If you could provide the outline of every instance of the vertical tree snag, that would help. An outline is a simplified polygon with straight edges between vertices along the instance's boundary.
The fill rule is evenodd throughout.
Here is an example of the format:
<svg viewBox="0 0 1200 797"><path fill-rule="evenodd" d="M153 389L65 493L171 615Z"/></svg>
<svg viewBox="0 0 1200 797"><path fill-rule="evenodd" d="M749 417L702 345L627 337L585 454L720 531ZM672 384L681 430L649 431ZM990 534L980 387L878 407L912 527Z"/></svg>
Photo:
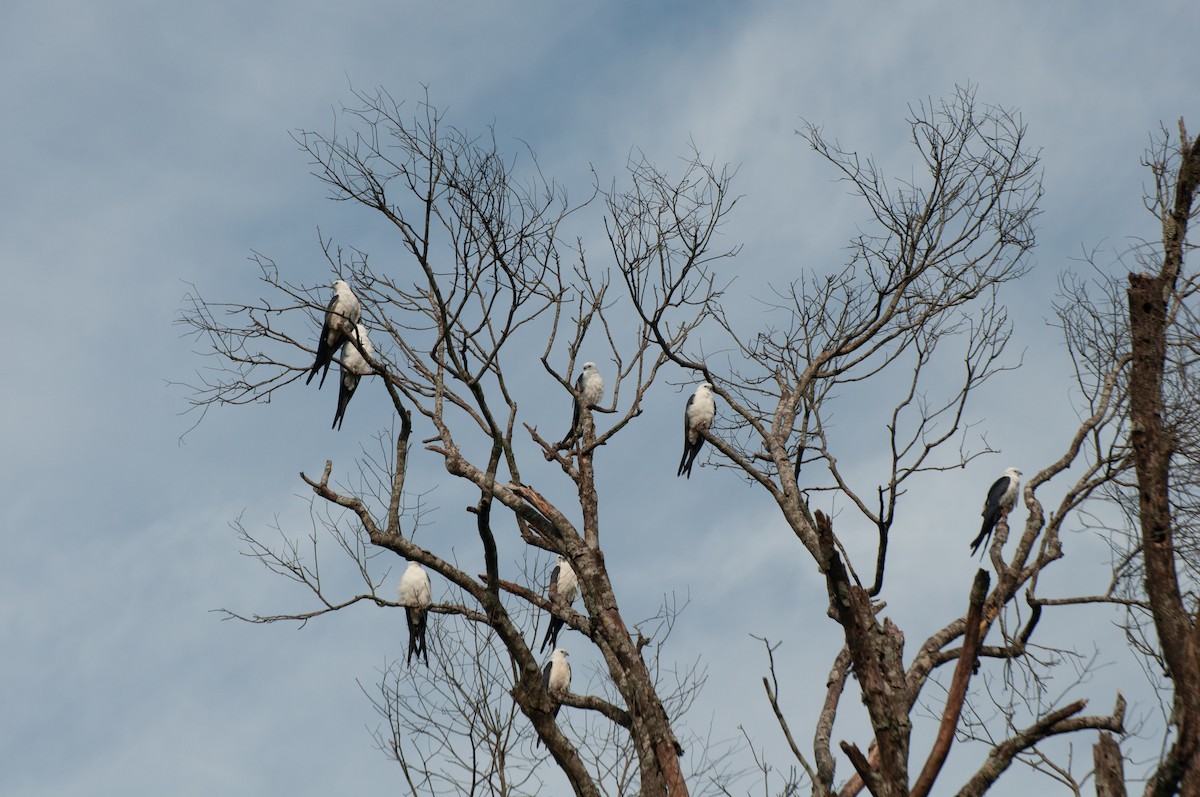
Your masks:
<svg viewBox="0 0 1200 797"><path fill-rule="evenodd" d="M903 657L904 636L890 620L878 624L867 590L851 581L835 547L831 520L819 510L815 514L817 537L833 616L845 631L847 645L871 720L879 752L878 773L869 767L861 755L846 751L874 797L900 797L908 793L908 749L912 725L909 715L908 694Z"/></svg>
<svg viewBox="0 0 1200 797"><path fill-rule="evenodd" d="M1130 385L1131 440L1138 484L1138 521L1140 526L1145 588L1166 669L1174 684L1172 721L1177 737L1147 786L1147 794L1155 796L1179 793L1192 797L1200 794L1200 638L1196 618L1184 604L1176 568L1177 553L1170 499L1171 457L1176 445L1164 424L1163 383L1170 309L1182 269L1186 237L1200 174L1200 138L1189 140L1181 119L1178 171L1169 195L1158 197L1162 209L1163 243L1162 269L1156 274L1131 274L1128 299L1132 362Z"/></svg>
<svg viewBox="0 0 1200 797"><path fill-rule="evenodd" d="M990 579L986 571L980 569L973 580L962 646L948 692L946 705L931 752L911 791L912 797L924 797L929 794L949 752L959 720L970 677L975 669L981 637L983 605L988 591Z"/></svg>
<svg viewBox="0 0 1200 797"><path fill-rule="evenodd" d="M1119 745L1110 733L1102 731L1099 735L1099 741L1093 746L1093 756L1096 784L1096 797L1127 797L1127 791L1125 787L1124 763Z"/></svg>

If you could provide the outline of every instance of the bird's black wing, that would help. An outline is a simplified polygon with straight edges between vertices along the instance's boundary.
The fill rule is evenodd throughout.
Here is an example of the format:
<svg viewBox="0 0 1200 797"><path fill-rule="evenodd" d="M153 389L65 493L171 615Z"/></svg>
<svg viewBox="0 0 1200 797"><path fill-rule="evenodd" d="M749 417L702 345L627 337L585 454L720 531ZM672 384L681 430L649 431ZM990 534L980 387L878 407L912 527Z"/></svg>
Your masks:
<svg viewBox="0 0 1200 797"><path fill-rule="evenodd" d="M557 638L565 622L551 614L546 634L544 636L539 652L544 652L548 646L552 651L557 644Z"/></svg>
<svg viewBox="0 0 1200 797"><path fill-rule="evenodd" d="M556 643L558 634L564 622L551 613L548 627L539 651L543 651L549 646L553 647ZM559 579L561 571L561 566L556 564L552 571L548 594L551 603L556 605L560 602L559 587Z"/></svg>
<svg viewBox="0 0 1200 797"><path fill-rule="evenodd" d="M581 410L580 405L580 396L583 391L584 374L581 372L575 382L575 395L573 399L573 409L571 427L568 433L558 444L559 447L564 447L573 443L578 433Z"/></svg>
<svg viewBox="0 0 1200 797"><path fill-rule="evenodd" d="M341 346L340 324L338 330L333 326L338 323L335 308L339 297L336 291L328 305L318 343L316 358L305 384L310 384L319 369L324 368L319 386L322 386L334 353ZM332 334L338 332L337 337Z"/></svg>
<svg viewBox="0 0 1200 797"><path fill-rule="evenodd" d="M990 488L984 510L984 515L992 508L998 509L1002 500L1010 485L1010 478L1006 475L997 480Z"/></svg>
<svg viewBox="0 0 1200 797"><path fill-rule="evenodd" d="M578 430L581 412L580 395L581 397L584 389L584 375L582 372L577 378L575 385L576 395L573 401L573 416L571 432L572 435L576 434Z"/></svg>
<svg viewBox="0 0 1200 797"><path fill-rule="evenodd" d="M333 423L332 428L340 430L346 409L360 381L359 375L343 367L340 382L338 404Z"/></svg>
<svg viewBox="0 0 1200 797"><path fill-rule="evenodd" d="M407 655L407 663L411 664L413 657L417 654L419 644L418 640L419 624L419 609L415 607L409 606L406 609L406 615L409 637L409 641Z"/></svg>
<svg viewBox="0 0 1200 797"><path fill-rule="evenodd" d="M1010 484L1010 478L1006 475L997 480L990 488L981 514L983 519L980 532L971 543L971 554L973 557L981 547L985 547L1001 514L1001 502Z"/></svg>
<svg viewBox="0 0 1200 797"><path fill-rule="evenodd" d="M427 668L429 664L426 636L429 612L427 608L421 607L418 612L416 633L420 655Z"/></svg>
<svg viewBox="0 0 1200 797"><path fill-rule="evenodd" d="M690 468L689 453L692 453L692 460L696 454L691 452L695 444L691 440L691 432L689 416L689 411L695 399L694 393L688 400L685 406L684 419L684 448L680 463L677 472L677 477L687 472L690 479Z"/></svg>

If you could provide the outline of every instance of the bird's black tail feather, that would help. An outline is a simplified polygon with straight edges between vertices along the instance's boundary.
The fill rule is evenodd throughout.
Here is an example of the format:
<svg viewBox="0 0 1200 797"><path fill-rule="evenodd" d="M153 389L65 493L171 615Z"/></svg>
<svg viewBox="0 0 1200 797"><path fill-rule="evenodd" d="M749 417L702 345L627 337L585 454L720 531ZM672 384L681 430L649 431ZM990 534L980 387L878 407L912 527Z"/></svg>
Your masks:
<svg viewBox="0 0 1200 797"><path fill-rule="evenodd" d="M682 475L689 479L694 462L703 444L703 438L697 437L697 441L694 444L686 446L677 473L677 477Z"/></svg>
<svg viewBox="0 0 1200 797"><path fill-rule="evenodd" d="M973 556L982 548L984 552L981 556L981 560L986 554L987 544L999 519L999 515L991 516L985 514L982 525L981 530L977 536L971 543L971 556Z"/></svg>
<svg viewBox="0 0 1200 797"><path fill-rule="evenodd" d="M343 373L339 393L338 405L331 428L336 429L340 431L346 410L350 401L354 394L358 384L358 375ZM355 377L349 383L347 380L350 376Z"/></svg>
<svg viewBox="0 0 1200 797"><path fill-rule="evenodd" d="M348 338L344 333L339 333L332 343L328 342L323 334L319 342L315 361L306 380L306 385L310 383L318 370L322 370L321 378L318 389L322 388L335 353L339 351Z"/></svg>
<svg viewBox="0 0 1200 797"><path fill-rule="evenodd" d="M410 666L414 657L424 658L426 666L428 666L428 656L426 644L427 611L421 608L407 607L406 612L409 635L407 662Z"/></svg>
<svg viewBox="0 0 1200 797"><path fill-rule="evenodd" d="M580 408L577 400L573 407L573 415L571 427L568 433L558 442L556 448L561 449L572 447L578 436L580 417Z"/></svg>
<svg viewBox="0 0 1200 797"><path fill-rule="evenodd" d="M544 652L549 645L552 651L557 645L557 638L561 629L564 624L563 620L552 616L548 627L539 651L539 653Z"/></svg>

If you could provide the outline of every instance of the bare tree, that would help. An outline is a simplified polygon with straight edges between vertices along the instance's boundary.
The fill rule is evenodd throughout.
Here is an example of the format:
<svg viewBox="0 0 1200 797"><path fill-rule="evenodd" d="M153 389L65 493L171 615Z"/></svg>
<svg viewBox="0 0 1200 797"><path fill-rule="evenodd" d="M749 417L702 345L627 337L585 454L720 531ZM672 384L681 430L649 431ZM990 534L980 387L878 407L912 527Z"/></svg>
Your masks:
<svg viewBox="0 0 1200 797"><path fill-rule="evenodd" d="M1164 127L1143 161L1154 177L1154 188L1145 206L1161 226L1161 239L1136 246L1133 252L1143 271L1129 274L1123 302L1116 281L1108 283L1100 307L1119 318L1110 326L1128 364L1128 439L1136 472L1107 491L1128 524L1111 531L1116 561L1111 592L1124 597L1128 610L1127 634L1133 646L1147 658L1146 671L1166 702L1167 725L1162 754L1146 777L1145 795L1200 794L1200 651L1198 647L1197 588L1200 583L1200 559L1196 554L1200 482L1196 464L1200 459L1195 362L1200 329L1196 322L1195 300L1197 277L1184 269L1189 224L1197 212L1196 192L1200 182L1200 140L1189 136L1181 119L1176 143ZM1126 795L1124 764L1115 740L1103 737L1094 749L1098 794Z"/></svg>
<svg viewBox="0 0 1200 797"><path fill-rule="evenodd" d="M646 329L635 326L625 333L612 325L607 276L588 267L582 244L563 241L562 226L580 206L568 204L565 193L534 169L530 178L519 180L491 138L476 139L447 126L427 102L411 120L389 96L359 95L362 107L345 111L355 129L342 139L302 131L296 138L335 197L371 207L392 225L411 264L403 269L378 269L365 254L326 251L332 269L354 286L377 353L356 346L387 389L399 423L391 454L367 463L359 490L333 485L331 461L319 477L301 476L323 502L350 511L353 530L332 516L327 524L361 567L368 591L344 600L326 599L316 572L291 548L278 553L245 537L252 550L276 571L307 584L322 598L320 610L290 616L301 620L366 599L386 605L365 563L368 549L389 550L438 573L461 593L462 603L434 608L486 626L510 659L508 691L579 795L601 793L578 747L561 731L524 629L514 616L514 604L556 614L600 651L621 705L594 695L569 695L564 702L602 715L628 733L638 764L638 788L642 794L688 794L677 735L642 651L650 639L630 632L610 583L600 544L599 505L593 461L596 451L629 428L667 358L652 346ZM255 304L216 304L195 294L182 319L209 343L220 364L195 387L198 407L266 400L307 370L297 359L314 348L295 320L321 311L324 289L292 285L269 258L256 258L271 298ZM422 442L452 476L473 485L479 496L473 507L485 573L477 577L441 554L413 543L404 500L412 434L419 419L431 432ZM528 366L527 360L510 365L514 356L539 350L544 371L571 397L576 357L586 340L590 350L608 351L610 402L604 407L583 406L573 446L559 447L527 422L520 428L519 396L510 375ZM657 235L662 248L689 247L697 258L721 258L708 250L712 235L731 206L727 178L697 161L654 212L674 222ZM565 555L579 577L585 614L554 606L530 586L502 578L495 509L529 546ZM521 478L521 435L575 484L574 507L557 507ZM679 344L704 318L716 290L708 283L671 298L668 303L692 314L669 334ZM592 412L614 416L601 433Z"/></svg>
<svg viewBox="0 0 1200 797"><path fill-rule="evenodd" d="M884 612L889 541L910 522L895 514L903 492L992 450L969 448L968 402L980 385L1016 364L1005 357L1011 329L999 291L1025 274L1041 195L1039 161L1015 112L978 104L966 88L946 102L914 105L909 120L917 167L901 182L810 124L800 134L860 201L867 215L844 266L809 270L775 294L767 319L749 325L724 306L715 266L738 249L717 247L717 232L735 203L730 174L693 153L679 177L635 159L625 183L572 204L532 159L523 172L500 152L492 136L475 138L448 126L426 102L410 120L387 94L359 95L346 136L296 135L333 197L371 208L392 226L404 254L402 268L325 246L330 268L354 287L376 352L354 345L388 391L399 427L360 463L356 485L334 484L331 461L319 477L301 476L325 508L322 523L358 569L365 588L357 595L333 595L297 545L269 546L243 530L246 545L272 569L307 586L320 600L316 611L246 619L303 621L365 600L390 607L371 557L381 551L419 562L449 583L451 598L432 607L458 630L439 630L435 650L453 636L487 656L458 656L453 667L429 671L446 693L443 720L388 675L376 705L388 725L379 742L403 764L413 793L434 792L436 778L507 793L543 782L538 772L502 762L513 738L532 728L577 793L680 794L730 786L721 757L689 776L682 764L680 714L695 691L670 687L659 665L665 628L653 632L624 618L604 560L595 455L636 428L644 400L670 369L712 384L720 412L705 437L710 464L733 471L768 494L828 587L828 614L841 628L809 754L795 741L771 658L765 691L801 773L784 774L784 794L807 780L814 795L928 795L956 736L984 740L985 760L957 792L982 795L1019 759L1073 784L1080 780L1038 746L1080 730L1123 731L1124 700L1106 714L1085 714L1086 700L1058 703L1038 680L1054 661L1038 655L1037 629L1044 611L1100 602L1124 604L1118 596L1043 597L1042 589L1064 555L1061 533L1093 494L1128 479L1133 462L1126 436L1130 358L1117 337L1101 335L1072 351L1086 412L1061 442L1061 456L1033 471L1022 492L1023 526L1000 520L987 553L994 578L981 569L962 605L906 660L903 632ZM211 303L195 293L183 317L218 361L194 388L198 408L266 400L308 372L327 288L292 284L268 257L256 257L269 298L250 303ZM412 455L435 456L452 478L476 491L477 566L461 564L453 552L414 542L421 518L404 487ZM530 614L553 613L601 653L605 671L585 692L553 697L543 689ZM879 428L888 462L866 482L839 458L851 437L831 421L846 391L866 388L882 409L851 433ZM515 578L505 553L517 536L528 547L566 556L579 578L584 611L551 603L527 566ZM580 407L578 426L562 445L540 431L523 411L534 350L546 377ZM875 530L867 555L810 502L839 495ZM615 289L571 224L599 206L619 283ZM869 738L833 744L852 674L872 728ZM602 350L608 396L591 406L574 383L583 349ZM551 500L521 476L532 457L556 464L572 486L570 499ZM991 659L1025 674L981 695L970 689L981 662ZM922 710L937 718L928 751L914 750L913 719ZM399 738L429 727L436 746L414 754ZM486 739L482 760L459 757L462 740ZM578 710L566 734L554 715L555 699ZM975 707L990 697L1004 703L994 722ZM452 775L430 766L430 749L452 762ZM1064 327L1101 321L1063 310ZM770 771L751 740L748 747L765 777ZM850 762L851 777L837 777L838 760Z"/></svg>
<svg viewBox="0 0 1200 797"><path fill-rule="evenodd" d="M625 271L627 290L665 357L713 385L725 411L707 439L719 453L718 465L735 469L767 491L827 582L831 616L844 628L845 646L834 660L810 761L802 753L768 682L766 689L796 759L811 780L813 794L855 794L865 786L875 795L927 794L938 776L958 724L977 655L1037 667L1028 650L1046 601L1036 595L1043 570L1062 557L1062 525L1090 495L1128 468L1125 449L1108 429L1121 418L1118 363L1085 386L1092 411L1063 443L1063 455L1034 474L1022 492L1029 517L1006 558L1009 524L1002 520L989 551L997 583L980 570L966 611L924 642L909 662L903 657L904 634L890 619L879 620L890 532L895 527L897 498L912 479L963 466L978 454L963 449L965 403L977 388L1006 367L1002 358L1011 328L996 289L1024 274L1041 190L1037 157L1027 150L1023 123L1008 110L977 106L971 90L961 90L949 103L918 105L909 120L920 167L919 177L893 185L873 161L843 147L811 124L800 133L867 207L869 223L852 243L850 261L840 269L806 275L776 295L779 326L742 331L714 300L712 308L727 345L741 357L720 367L671 339L672 309L663 302L708 275L685 259L665 261L649 240L647 202L670 186L660 175L609 204L619 259L637 267ZM873 384L873 395L896 397L878 420L891 463L876 483L852 484L837 455L840 445L829 422L841 386ZM1083 715L1086 700L1054 707L1033 700L1038 714L994 737L988 759L959 793L980 795L1021 755L1049 737L1087 728L1121 729L1124 704L1120 697L1109 715ZM877 530L877 540L865 580L827 516L810 508L810 498L824 491L839 492ZM874 733L866 754L855 743L840 743L856 774L838 789L832 730L850 672L856 676ZM915 779L911 777L912 714L935 670L955 666L940 714L941 728ZM1047 516L1038 492L1073 468L1073 481ZM961 378L947 390L944 371L947 360L960 362ZM997 621L1004 637L1000 645L981 644ZM1023 617L1017 600L1022 594L1029 613ZM929 374L939 367L944 372L936 384Z"/></svg>

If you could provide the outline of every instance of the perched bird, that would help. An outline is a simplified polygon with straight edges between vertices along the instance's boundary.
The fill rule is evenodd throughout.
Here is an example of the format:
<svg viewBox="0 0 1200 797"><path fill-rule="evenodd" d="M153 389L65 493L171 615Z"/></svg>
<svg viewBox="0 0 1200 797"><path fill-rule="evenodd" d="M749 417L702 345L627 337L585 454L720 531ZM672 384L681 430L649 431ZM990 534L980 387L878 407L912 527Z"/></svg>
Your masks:
<svg viewBox="0 0 1200 797"><path fill-rule="evenodd" d="M407 568L400 581L397 590L400 601L406 608L407 621L409 636L407 663L410 664L414 656L420 654L428 667L428 656L426 644L426 635L428 612L431 602L431 589L429 576L418 562L410 561Z"/></svg>
<svg viewBox="0 0 1200 797"><path fill-rule="evenodd" d="M322 377L318 387L322 386L331 361L335 354L343 345L361 319L361 303L344 280L338 279L333 285L335 293L328 306L318 344L316 359L305 383L310 384L318 370L322 370Z"/></svg>
<svg viewBox="0 0 1200 797"><path fill-rule="evenodd" d="M373 370L355 345L353 339L348 339L342 347L341 360L342 364L338 404L332 427L340 430L346 409L357 387L361 377L371 374ZM366 328L359 322L355 327L355 334L366 354L373 357L374 349L368 337Z"/></svg>
<svg viewBox="0 0 1200 797"><path fill-rule="evenodd" d="M602 400L604 393L604 384L594 362L585 362L582 371L576 381L575 386L577 393L573 406L573 417L571 429L568 434L558 445L566 446L573 442L580 431L581 405L590 408Z"/></svg>
<svg viewBox="0 0 1200 797"><path fill-rule="evenodd" d="M700 432L709 428L715 416L715 403L712 392L712 383L705 382L699 385L685 406L685 446L676 476L685 475L689 478L694 461L704 443L704 439Z"/></svg>
<svg viewBox="0 0 1200 797"><path fill-rule="evenodd" d="M552 653L550 659L545 666L543 672L543 685L549 695L553 699L569 690L571 678L571 669L567 659L569 654L561 648L556 648ZM556 701L553 715L557 717L561 704Z"/></svg>
<svg viewBox="0 0 1200 797"><path fill-rule="evenodd" d="M982 511L983 522L980 534L971 542L971 551L972 557L980 547L985 545L991 535L996 524L1002 516L1006 516L1015 504L1021 471L1014 467L1005 469L1004 475L991 486Z"/></svg>
<svg viewBox="0 0 1200 797"><path fill-rule="evenodd" d="M578 580L576 574L567 559L559 554L557 563L552 572L548 592L548 598L555 607L561 609L566 609L573 603L578 594ZM543 653L547 646L556 647L558 635L565 621L551 614L549 625L539 651Z"/></svg>

